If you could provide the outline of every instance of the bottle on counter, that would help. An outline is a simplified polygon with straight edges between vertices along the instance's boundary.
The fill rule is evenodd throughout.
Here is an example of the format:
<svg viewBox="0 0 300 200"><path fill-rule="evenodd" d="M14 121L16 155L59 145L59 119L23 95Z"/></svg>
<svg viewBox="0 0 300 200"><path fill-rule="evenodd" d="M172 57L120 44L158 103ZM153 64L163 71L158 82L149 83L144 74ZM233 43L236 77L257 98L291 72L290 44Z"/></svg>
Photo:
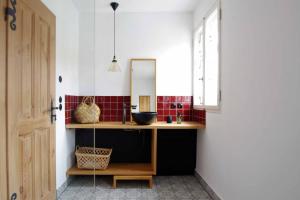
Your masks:
<svg viewBox="0 0 300 200"><path fill-rule="evenodd" d="M177 124L181 124L182 120L182 114L179 112L178 111L176 118Z"/></svg>

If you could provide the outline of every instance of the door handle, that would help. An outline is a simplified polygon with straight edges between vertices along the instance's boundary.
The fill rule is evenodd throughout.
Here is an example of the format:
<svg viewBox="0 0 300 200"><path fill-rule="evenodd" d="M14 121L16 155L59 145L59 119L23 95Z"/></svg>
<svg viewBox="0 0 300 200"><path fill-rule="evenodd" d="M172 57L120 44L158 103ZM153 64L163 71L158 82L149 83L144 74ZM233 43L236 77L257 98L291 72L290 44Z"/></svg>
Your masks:
<svg viewBox="0 0 300 200"><path fill-rule="evenodd" d="M14 192L11 196L10 200L16 200L17 198L17 194L15 193Z"/></svg>
<svg viewBox="0 0 300 200"><path fill-rule="evenodd" d="M56 115L54 111L60 109L58 107L54 107L54 104L52 99L51 101L51 107L50 111L51 115L50 116L51 120L51 124L53 124L57 119Z"/></svg>

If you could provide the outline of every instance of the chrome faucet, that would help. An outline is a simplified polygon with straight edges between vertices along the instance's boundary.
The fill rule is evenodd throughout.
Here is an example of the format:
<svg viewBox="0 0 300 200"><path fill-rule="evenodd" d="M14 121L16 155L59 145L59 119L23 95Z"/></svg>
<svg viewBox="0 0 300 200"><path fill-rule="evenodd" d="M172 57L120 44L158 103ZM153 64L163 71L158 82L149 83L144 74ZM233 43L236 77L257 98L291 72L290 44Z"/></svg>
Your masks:
<svg viewBox="0 0 300 200"><path fill-rule="evenodd" d="M127 104L123 103L123 109L122 120L122 124L126 124L126 105Z"/></svg>

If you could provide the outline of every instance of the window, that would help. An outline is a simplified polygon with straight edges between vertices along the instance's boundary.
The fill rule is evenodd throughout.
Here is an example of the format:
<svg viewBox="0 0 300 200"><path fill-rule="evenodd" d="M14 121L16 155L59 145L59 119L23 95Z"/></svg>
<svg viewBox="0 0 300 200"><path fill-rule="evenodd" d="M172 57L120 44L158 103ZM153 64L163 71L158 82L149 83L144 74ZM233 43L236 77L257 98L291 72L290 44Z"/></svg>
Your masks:
<svg viewBox="0 0 300 200"><path fill-rule="evenodd" d="M194 107L197 108L218 109L220 104L220 66L219 46L220 36L220 30L219 26L220 22L219 6L215 6L213 10L204 18L202 23L195 33L194 38L194 65L193 78L194 76L193 85Z"/></svg>

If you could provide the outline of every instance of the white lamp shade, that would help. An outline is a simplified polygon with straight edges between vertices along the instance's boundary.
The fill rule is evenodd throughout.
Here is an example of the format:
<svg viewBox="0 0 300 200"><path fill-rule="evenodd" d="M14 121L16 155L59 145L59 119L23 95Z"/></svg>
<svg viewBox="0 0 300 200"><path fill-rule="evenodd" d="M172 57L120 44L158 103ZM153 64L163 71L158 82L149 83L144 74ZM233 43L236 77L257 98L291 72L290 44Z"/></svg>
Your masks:
<svg viewBox="0 0 300 200"><path fill-rule="evenodd" d="M115 61L112 61L109 67L108 71L111 72L121 72L121 70L120 66L118 62L114 60Z"/></svg>

